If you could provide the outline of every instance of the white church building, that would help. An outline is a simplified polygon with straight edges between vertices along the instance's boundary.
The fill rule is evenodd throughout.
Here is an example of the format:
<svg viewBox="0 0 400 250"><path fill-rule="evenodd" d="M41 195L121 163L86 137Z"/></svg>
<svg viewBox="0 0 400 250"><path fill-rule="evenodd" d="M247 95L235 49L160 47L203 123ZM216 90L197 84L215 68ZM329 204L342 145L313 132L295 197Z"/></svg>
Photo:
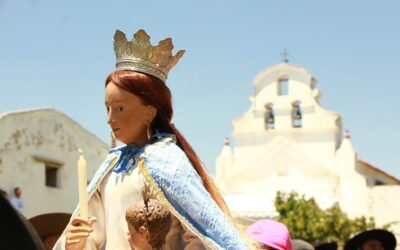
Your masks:
<svg viewBox="0 0 400 250"><path fill-rule="evenodd" d="M57 212L71 213L78 202L77 173L77 163L79 156L78 149L82 149L87 162L88 180L92 177L97 169L108 153L109 146L95 135L84 128L71 118L62 112L51 108L20 110L0 114L0 188L8 193L9 197L13 196L14 187L20 187L22 191L22 198L25 204L23 214L28 218L41 214Z"/></svg>
<svg viewBox="0 0 400 250"><path fill-rule="evenodd" d="M224 195L234 217L261 218L275 216L274 201L277 191L289 192L294 191L309 197L314 197L321 208L328 208L336 202L351 217L361 216L374 217L378 226L389 222L400 221L400 180L364 160L359 158L352 144L349 132L342 131L342 120L340 114L325 109L318 104L322 93L316 88L317 81L308 71L294 64L283 63L268 68L257 75L254 81L255 93L250 97L251 107L240 117L233 121L232 143L227 139L220 154L216 160L216 182ZM400 225L393 226L398 238L400 232Z"/></svg>

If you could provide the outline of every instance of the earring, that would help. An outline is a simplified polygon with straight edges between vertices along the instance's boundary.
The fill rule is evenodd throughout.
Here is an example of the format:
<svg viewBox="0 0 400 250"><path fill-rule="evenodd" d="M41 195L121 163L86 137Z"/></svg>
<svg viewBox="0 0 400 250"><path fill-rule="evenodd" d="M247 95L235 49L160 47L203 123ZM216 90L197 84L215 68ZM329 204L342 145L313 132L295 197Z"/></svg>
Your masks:
<svg viewBox="0 0 400 250"><path fill-rule="evenodd" d="M150 122L148 122L147 125L147 139L149 142L151 138L150 123Z"/></svg>
<svg viewBox="0 0 400 250"><path fill-rule="evenodd" d="M110 135L112 140L116 140L116 139L112 131L110 131Z"/></svg>

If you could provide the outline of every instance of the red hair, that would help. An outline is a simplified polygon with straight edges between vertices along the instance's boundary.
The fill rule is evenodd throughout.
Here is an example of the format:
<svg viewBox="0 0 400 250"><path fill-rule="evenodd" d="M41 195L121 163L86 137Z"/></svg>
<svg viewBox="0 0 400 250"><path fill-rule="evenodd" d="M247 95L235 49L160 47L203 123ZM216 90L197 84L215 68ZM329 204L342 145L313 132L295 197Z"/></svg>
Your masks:
<svg viewBox="0 0 400 250"><path fill-rule="evenodd" d="M151 129L152 133L158 132L161 133L174 133L177 139L177 144L185 153L194 168L202 180L204 186L218 206L222 209L222 211L230 217L230 212L221 194L197 155L183 135L171 122L173 116L172 97L170 90L167 85L157 78L147 74L134 71L114 71L106 78L106 86L111 82L117 86L139 97L145 105L153 105L157 110L157 114L151 124Z"/></svg>

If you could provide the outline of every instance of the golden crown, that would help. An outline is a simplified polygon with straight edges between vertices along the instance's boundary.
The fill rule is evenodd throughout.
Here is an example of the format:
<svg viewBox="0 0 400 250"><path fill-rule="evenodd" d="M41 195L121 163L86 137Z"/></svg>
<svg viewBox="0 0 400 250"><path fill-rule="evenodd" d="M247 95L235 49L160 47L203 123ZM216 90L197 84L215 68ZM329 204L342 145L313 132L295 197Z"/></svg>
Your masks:
<svg viewBox="0 0 400 250"><path fill-rule="evenodd" d="M174 67L185 52L184 50L179 50L173 57L172 52L174 46L173 46L171 37L160 41L158 45L154 46L150 43L150 36L143 30L141 29L135 33L132 40L128 41L125 34L119 30L117 30L114 36L114 49L116 56L116 66L117 70L131 70L149 74L156 77L165 83L168 77L169 70Z"/></svg>

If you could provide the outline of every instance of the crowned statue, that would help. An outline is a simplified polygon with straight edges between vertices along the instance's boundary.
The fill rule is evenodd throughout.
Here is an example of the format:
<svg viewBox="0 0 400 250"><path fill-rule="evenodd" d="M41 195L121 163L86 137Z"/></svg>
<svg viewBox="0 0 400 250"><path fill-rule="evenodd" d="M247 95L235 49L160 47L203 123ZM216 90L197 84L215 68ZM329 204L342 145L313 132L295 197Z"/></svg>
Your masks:
<svg viewBox="0 0 400 250"><path fill-rule="evenodd" d="M164 39L154 46L150 43L150 36L143 30L136 31L132 40L128 40L123 32L117 30L114 37L114 49L116 57L116 69L105 79L105 104L112 137L122 144L111 149L103 162L98 169L87 188L87 204L88 216L81 216L79 204L75 210L67 226L53 249L105 249L109 250L144 249L140 239L147 239L152 249L166 249L170 250L189 249L235 249L242 250L251 249L249 242L235 225L221 194L196 153L182 134L173 123L172 95L167 84L168 74L184 54L183 49L172 55L173 46L171 38Z"/></svg>

